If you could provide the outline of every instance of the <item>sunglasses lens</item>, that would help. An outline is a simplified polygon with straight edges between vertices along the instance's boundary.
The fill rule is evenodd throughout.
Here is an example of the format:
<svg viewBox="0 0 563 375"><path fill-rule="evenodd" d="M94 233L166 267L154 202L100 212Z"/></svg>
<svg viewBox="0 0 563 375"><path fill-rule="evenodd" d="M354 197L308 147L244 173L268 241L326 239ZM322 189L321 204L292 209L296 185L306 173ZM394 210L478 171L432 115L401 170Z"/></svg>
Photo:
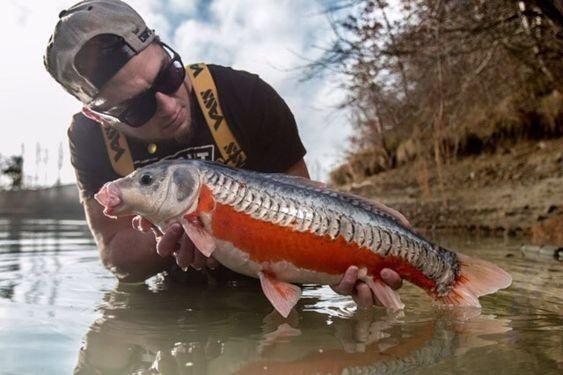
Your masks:
<svg viewBox="0 0 563 375"><path fill-rule="evenodd" d="M174 56L163 70L158 75L154 81L152 87L145 92L140 94L132 99L127 101L127 107L119 114L113 114L122 105L114 107L113 109L107 111L108 115L117 117L120 121L133 127L140 127L150 120L157 110L157 104L155 96L155 92L161 92L168 95L175 93L180 87L184 81L186 72L179 56L174 52Z"/></svg>
<svg viewBox="0 0 563 375"><path fill-rule="evenodd" d="M148 92L140 96L130 103L127 110L118 118L123 122L133 127L139 127L143 125L155 114L157 105L155 97L153 93Z"/></svg>
<svg viewBox="0 0 563 375"><path fill-rule="evenodd" d="M165 94L171 94L177 91L183 82L185 77L185 70L180 60L173 60L167 68L160 75L156 81L155 87L155 91L161 92Z"/></svg>

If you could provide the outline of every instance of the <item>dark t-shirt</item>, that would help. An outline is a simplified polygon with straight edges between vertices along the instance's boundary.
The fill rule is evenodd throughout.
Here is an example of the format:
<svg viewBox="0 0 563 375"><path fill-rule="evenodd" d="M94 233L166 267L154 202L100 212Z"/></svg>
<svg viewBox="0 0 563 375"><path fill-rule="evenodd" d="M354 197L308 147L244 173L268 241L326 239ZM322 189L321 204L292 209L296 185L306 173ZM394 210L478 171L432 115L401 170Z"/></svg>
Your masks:
<svg viewBox="0 0 563 375"><path fill-rule="evenodd" d="M263 172L284 172L295 163L302 159L306 152L298 134L294 117L286 104L274 89L256 75L250 73L216 65L208 65L218 91L219 102L231 130L247 156L246 168ZM68 132L71 155L71 162L75 169L81 200L91 198L104 183L121 177L114 172L107 153L100 125L79 113L74 116ZM135 168L141 167L165 158L183 158L213 160L219 159L220 154L202 114L193 91L190 96L192 115L192 127L190 139L183 143L174 140L156 143L156 153L149 153L149 143L128 137L127 138Z"/></svg>

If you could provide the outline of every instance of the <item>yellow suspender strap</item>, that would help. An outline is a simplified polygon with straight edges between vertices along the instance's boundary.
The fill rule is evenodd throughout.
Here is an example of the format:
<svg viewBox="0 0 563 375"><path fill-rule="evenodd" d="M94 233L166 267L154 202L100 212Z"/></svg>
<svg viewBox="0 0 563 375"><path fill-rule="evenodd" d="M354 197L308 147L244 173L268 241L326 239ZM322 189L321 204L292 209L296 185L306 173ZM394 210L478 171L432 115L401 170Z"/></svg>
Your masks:
<svg viewBox="0 0 563 375"><path fill-rule="evenodd" d="M221 154L221 160L218 161L231 166L242 167L246 164L246 156L240 145L231 131L220 106L217 90L212 77L207 66L202 63L188 65L187 71L196 94L197 99L207 124Z"/></svg>
<svg viewBox="0 0 563 375"><path fill-rule="evenodd" d="M110 126L101 126L101 128L107 151L110 160L113 168L116 173L121 176L124 176L134 171L134 165L127 141L124 135L116 129Z"/></svg>

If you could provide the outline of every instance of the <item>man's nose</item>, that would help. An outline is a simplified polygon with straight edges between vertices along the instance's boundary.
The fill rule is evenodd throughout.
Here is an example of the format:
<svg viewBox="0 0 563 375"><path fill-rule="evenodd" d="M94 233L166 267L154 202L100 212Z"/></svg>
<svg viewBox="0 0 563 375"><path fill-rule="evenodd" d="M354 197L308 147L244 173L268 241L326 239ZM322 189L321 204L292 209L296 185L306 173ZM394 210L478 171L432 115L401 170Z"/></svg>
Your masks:
<svg viewBox="0 0 563 375"><path fill-rule="evenodd" d="M157 101L158 112L163 115L173 114L175 112L176 102L174 97L173 96L169 96L160 92L155 93L155 97Z"/></svg>

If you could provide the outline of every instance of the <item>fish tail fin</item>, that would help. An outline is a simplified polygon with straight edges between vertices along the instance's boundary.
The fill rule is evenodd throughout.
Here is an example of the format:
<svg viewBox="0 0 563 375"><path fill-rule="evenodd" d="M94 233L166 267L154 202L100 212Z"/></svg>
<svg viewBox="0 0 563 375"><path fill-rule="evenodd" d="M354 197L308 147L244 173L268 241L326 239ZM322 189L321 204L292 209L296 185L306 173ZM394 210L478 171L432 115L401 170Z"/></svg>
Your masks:
<svg viewBox="0 0 563 375"><path fill-rule="evenodd" d="M499 267L487 261L480 259L457 253L461 268L459 277L453 289L445 296L437 297L438 302L446 305L459 306L468 306L479 307L481 306L478 299L481 296L493 293L500 289L504 289L511 285L512 279L509 274Z"/></svg>

